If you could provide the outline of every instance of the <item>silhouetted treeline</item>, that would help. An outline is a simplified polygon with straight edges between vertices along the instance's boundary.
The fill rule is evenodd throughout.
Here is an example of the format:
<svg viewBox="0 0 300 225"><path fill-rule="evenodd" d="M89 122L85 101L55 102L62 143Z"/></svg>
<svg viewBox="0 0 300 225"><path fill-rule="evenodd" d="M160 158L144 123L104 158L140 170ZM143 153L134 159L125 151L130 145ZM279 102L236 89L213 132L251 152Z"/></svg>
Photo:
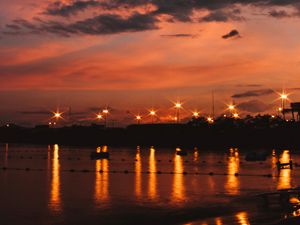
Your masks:
<svg viewBox="0 0 300 225"><path fill-rule="evenodd" d="M79 126L75 125L67 127L57 128L50 128L45 125L32 128L26 128L13 125L0 127L0 142L50 144L81 145L96 146L100 145L121 146L148 146L152 145L157 146L167 146L171 147L182 146L199 147L203 146L210 147L218 146L235 147L296 147L300 146L300 123L293 121L285 121L278 117L273 117L268 115L260 116L253 117L249 116L242 119L237 119L225 117L219 117L212 123L208 123L205 118L195 118L185 124L151 124L131 125L125 128L107 128L98 125L84 126Z"/></svg>

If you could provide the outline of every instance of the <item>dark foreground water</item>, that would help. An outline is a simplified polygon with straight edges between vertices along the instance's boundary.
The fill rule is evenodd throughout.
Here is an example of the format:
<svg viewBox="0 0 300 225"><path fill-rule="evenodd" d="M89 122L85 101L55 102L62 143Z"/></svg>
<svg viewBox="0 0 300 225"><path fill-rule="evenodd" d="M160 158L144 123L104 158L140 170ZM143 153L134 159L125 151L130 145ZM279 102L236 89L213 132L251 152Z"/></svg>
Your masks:
<svg viewBox="0 0 300 225"><path fill-rule="evenodd" d="M288 169L283 170L278 174L276 167L277 156L283 161L289 161L290 154L295 162L300 162L300 156L295 151L280 149L263 149L270 153L268 159L264 163L254 162L245 162L244 157L244 150L234 148L215 151L207 149L188 149L188 156L175 156L175 149L151 148L108 148L111 155L111 160L90 160L89 153L96 150L91 148L62 147L57 145L51 146L33 146L0 144L0 225L65 224L152 224L229 225L272 224L280 222L286 215L283 211L263 207L257 194L293 187L300 185L300 168Z"/></svg>

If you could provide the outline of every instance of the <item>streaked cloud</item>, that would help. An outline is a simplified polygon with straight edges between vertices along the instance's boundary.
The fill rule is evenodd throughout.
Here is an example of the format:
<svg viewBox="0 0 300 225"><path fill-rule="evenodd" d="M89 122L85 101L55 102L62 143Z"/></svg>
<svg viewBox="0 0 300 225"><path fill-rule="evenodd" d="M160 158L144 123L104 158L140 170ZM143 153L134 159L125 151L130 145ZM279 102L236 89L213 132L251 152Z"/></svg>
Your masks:
<svg viewBox="0 0 300 225"><path fill-rule="evenodd" d="M240 93L235 94L230 97L234 98L241 98L256 97L268 95L275 93L272 89L261 89L259 90L253 90Z"/></svg>

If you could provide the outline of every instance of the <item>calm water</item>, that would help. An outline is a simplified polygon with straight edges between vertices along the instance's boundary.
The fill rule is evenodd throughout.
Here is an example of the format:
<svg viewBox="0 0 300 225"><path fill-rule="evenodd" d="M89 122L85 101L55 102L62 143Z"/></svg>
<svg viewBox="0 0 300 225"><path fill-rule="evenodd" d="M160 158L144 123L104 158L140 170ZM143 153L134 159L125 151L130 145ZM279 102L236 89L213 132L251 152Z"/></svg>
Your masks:
<svg viewBox="0 0 300 225"><path fill-rule="evenodd" d="M65 147L56 145L46 146L33 146L0 144L0 151L0 213L2 225L21 224L123 224L176 224L207 225L214 224L218 225L233 224L247 225L252 224L269 224L282 218L282 214L263 210L258 207L256 195L260 193L293 187L300 185L300 168L281 170L279 175L276 168L276 158L280 157L282 161L288 161L291 155L294 162L300 162L300 155L288 150L273 149L264 149L271 154L266 161L262 163L245 161L243 150L234 148L215 151L207 149L185 149L190 153L186 156L175 156L175 149L151 148L108 148L111 155L110 160L91 160L88 154L96 149L88 148ZM6 170L1 169L6 166Z"/></svg>

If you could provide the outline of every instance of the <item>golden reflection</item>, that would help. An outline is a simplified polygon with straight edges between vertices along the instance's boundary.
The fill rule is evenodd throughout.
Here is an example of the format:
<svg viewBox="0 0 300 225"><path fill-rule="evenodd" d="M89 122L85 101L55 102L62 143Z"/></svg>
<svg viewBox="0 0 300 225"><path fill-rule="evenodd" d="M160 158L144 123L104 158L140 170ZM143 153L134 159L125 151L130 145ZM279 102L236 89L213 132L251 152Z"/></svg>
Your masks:
<svg viewBox="0 0 300 225"><path fill-rule="evenodd" d="M179 201L183 201L185 198L184 178L183 172L184 172L183 158L180 156L179 155L175 155L174 160L174 171L173 186L172 195L172 199L177 202Z"/></svg>
<svg viewBox="0 0 300 225"><path fill-rule="evenodd" d="M157 196L157 187L156 166L155 151L154 147L152 147L150 148L149 165L149 192L148 194L150 199L155 199Z"/></svg>
<svg viewBox="0 0 300 225"><path fill-rule="evenodd" d="M96 169L95 176L95 199L96 203L100 203L108 199L109 197L108 189L109 187L109 172L108 174L109 168L109 162L107 159L104 159L100 160L96 160L96 166L95 164Z"/></svg>
<svg viewBox="0 0 300 225"><path fill-rule="evenodd" d="M222 219L220 218L216 218L215 220L215 224L218 225L223 225Z"/></svg>
<svg viewBox="0 0 300 225"><path fill-rule="evenodd" d="M241 212L237 214L236 215L238 222L238 224L243 225L250 225L249 219L248 218L248 214L245 212Z"/></svg>
<svg viewBox="0 0 300 225"><path fill-rule="evenodd" d="M138 198L141 197L142 193L142 165L140 151L139 146L137 149L135 163L135 194Z"/></svg>
<svg viewBox="0 0 300 225"><path fill-rule="evenodd" d="M272 151L272 162L271 160L272 166L272 176L273 180L276 180L276 170L274 169L277 169L277 164L276 151L274 148Z"/></svg>
<svg viewBox="0 0 300 225"><path fill-rule="evenodd" d="M278 182L277 189L286 189L291 188L291 169L281 169L279 172L279 178ZM279 159L280 163L288 163L290 159L290 154L289 150L284 150L282 154Z"/></svg>
<svg viewBox="0 0 300 225"><path fill-rule="evenodd" d="M234 174L237 174L239 171L239 155L237 147L236 149L231 148L230 150L230 154L228 158L228 162L227 171L228 175L227 176L227 181L225 185L225 188L227 192L231 195L235 195L239 194L239 178Z"/></svg>
<svg viewBox="0 0 300 225"><path fill-rule="evenodd" d="M197 161L199 157L198 149L195 147L194 150L194 161Z"/></svg>
<svg viewBox="0 0 300 225"><path fill-rule="evenodd" d="M60 179L60 170L59 151L59 147L56 143L53 148L52 168L51 186L50 199L50 206L51 210L56 211L61 211L61 206Z"/></svg>

